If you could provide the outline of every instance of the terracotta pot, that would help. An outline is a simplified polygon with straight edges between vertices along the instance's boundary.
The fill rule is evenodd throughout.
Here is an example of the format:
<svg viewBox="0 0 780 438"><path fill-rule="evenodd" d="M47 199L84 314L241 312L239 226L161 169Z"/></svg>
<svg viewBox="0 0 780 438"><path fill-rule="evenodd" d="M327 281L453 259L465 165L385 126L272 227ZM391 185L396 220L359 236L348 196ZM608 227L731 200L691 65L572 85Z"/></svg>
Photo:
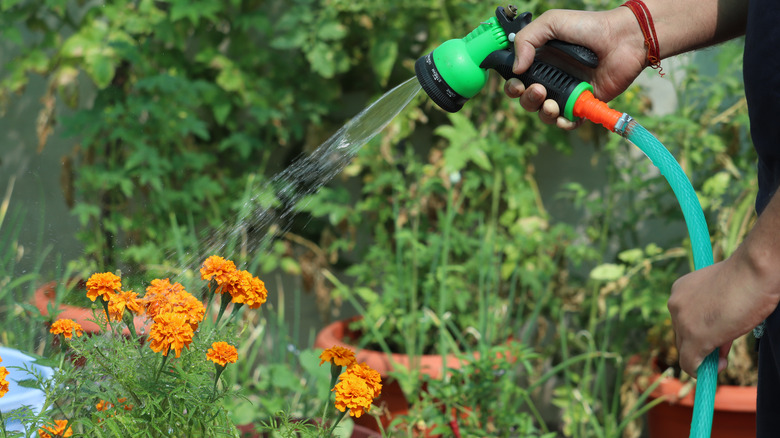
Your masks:
<svg viewBox="0 0 780 438"><path fill-rule="evenodd" d="M384 352L357 348L347 342L352 339L356 339L358 334L349 329L349 325L358 318L353 318L345 320L337 321L326 326L316 336L314 347L324 349L339 346L355 351L357 363L365 363L373 369L378 371L383 378L381 395L374 401L375 405L383 407L383 414L380 418L384 427L388 426L393 419L408 413L410 405L398 382L390 377L390 372L396 370L419 369L421 373L435 379L441 378L444 367L445 359L438 355L432 355L410 356L405 354L393 353L388 354ZM354 420L356 424L368 427L375 431L380 431L373 416L369 415L364 415ZM446 364L448 368L455 369L461 368L465 361L453 355L447 355Z"/></svg>
<svg viewBox="0 0 780 438"><path fill-rule="evenodd" d="M91 320L94 320L93 310L89 308L85 308L64 304L60 304L58 308L59 312L56 317L62 319L71 319L80 324L85 333L96 333L100 332L100 326ZM48 316L49 303L53 303L55 299L57 282L50 282L41 286L34 292L33 303L43 316ZM134 322L136 333L140 334L144 332L149 323L148 319L140 317L135 317ZM124 335L129 335L129 331L126 327ZM98 312L103 312L101 308Z"/></svg>
<svg viewBox="0 0 780 438"><path fill-rule="evenodd" d="M651 400L662 398L666 400L653 408L647 414L649 438L685 438L689 436L693 410L695 388L690 391L681 399L678 395L685 384L676 378L664 377L659 373L653 375L651 382L661 379L660 383L650 395ZM718 385L715 397L713 422L711 438L754 438L756 434L756 404L757 390L755 386L747 387L723 385Z"/></svg>

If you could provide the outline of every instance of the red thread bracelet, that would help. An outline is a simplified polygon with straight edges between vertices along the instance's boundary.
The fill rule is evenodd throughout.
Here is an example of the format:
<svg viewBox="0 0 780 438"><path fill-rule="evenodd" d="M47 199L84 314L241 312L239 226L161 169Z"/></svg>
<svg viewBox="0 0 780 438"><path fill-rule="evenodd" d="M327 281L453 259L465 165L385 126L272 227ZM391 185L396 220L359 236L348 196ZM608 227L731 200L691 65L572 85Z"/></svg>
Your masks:
<svg viewBox="0 0 780 438"><path fill-rule="evenodd" d="M647 59L653 69L659 69L659 74L664 77L663 69L660 64L660 49L652 17L648 8L642 0L629 0L620 6L628 7L634 14L639 24L645 39L645 45L648 49Z"/></svg>

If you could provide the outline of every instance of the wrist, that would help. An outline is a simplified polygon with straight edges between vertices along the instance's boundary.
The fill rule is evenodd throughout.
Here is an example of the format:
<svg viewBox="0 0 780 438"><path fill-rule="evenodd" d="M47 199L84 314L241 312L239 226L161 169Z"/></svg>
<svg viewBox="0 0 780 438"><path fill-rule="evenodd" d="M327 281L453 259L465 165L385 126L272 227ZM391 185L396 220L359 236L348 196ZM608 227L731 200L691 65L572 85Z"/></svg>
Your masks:
<svg viewBox="0 0 780 438"><path fill-rule="evenodd" d="M641 31L646 51L646 58L645 67L649 66L655 69L659 69L659 73L663 76L661 65L661 50L654 20L649 8L643 0L628 0L620 6L628 9L632 12Z"/></svg>
<svg viewBox="0 0 780 438"><path fill-rule="evenodd" d="M637 18L631 9L626 7L618 7L610 11L612 15L609 23L613 30L614 41L619 41L625 46L629 48L635 54L636 58L641 60L644 67L648 67L650 64L648 60L648 50L642 28L639 24Z"/></svg>
<svg viewBox="0 0 780 438"><path fill-rule="evenodd" d="M764 301L767 308L774 309L780 301L780 271L777 267L778 250L771 245L766 245L766 240L757 239L755 235L747 237L727 261L735 265L736 272L743 274L736 277L743 279L743 284L738 286Z"/></svg>

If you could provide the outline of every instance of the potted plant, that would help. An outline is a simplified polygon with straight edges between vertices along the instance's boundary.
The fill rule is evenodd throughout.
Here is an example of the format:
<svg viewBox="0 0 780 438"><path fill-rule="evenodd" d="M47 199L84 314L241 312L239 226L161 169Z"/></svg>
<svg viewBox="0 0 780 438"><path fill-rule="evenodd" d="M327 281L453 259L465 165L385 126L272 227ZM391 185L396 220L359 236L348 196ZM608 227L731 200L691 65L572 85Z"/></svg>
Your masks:
<svg viewBox="0 0 780 438"><path fill-rule="evenodd" d="M633 259L634 266L626 269L627 274L615 282L615 287L625 287L633 295L654 296L663 301L646 307L661 310L645 314L649 328L647 334L647 349L633 358L627 372L635 383L626 388L628 397L635 398L645 392L651 408L647 414L647 427L651 438L686 436L691 424L696 382L680 370L671 321L664 305L668 295L653 295L653 290L670 291L672 282L678 277L681 267L679 262L656 270L659 257L645 257ZM755 424L757 389L757 355L754 335L750 333L735 340L729 354L729 366L718 375L718 385L715 397L712 437L755 437ZM721 173L709 178L700 194L704 205L716 210L717 225L712 233L713 250L717 259L730 255L749 229L754 216L752 208L755 188L749 182L742 180L735 181ZM738 190L735 202L727 203L725 185ZM673 257L687 254L683 248L665 252ZM641 266L648 266L643 270L637 270ZM655 269L651 273L650 264Z"/></svg>
<svg viewBox="0 0 780 438"><path fill-rule="evenodd" d="M651 438L687 436L692 417L695 391L695 380L682 373L677 362L677 355L670 321L663 328L652 332L651 337L659 342L651 363L638 367L640 388L646 388L655 383L649 396L650 402L656 401L653 408L648 411L647 418L648 433ZM754 437L756 432L757 362L754 339L752 333L736 339L731 348L729 367L718 375L718 385L715 396L713 422L711 436L717 438L733 437L738 438Z"/></svg>
<svg viewBox="0 0 780 438"><path fill-rule="evenodd" d="M57 319L49 330L60 342L58 365L52 377L37 375L34 380L46 396L40 413L23 418L26 430L39 429L40 435L75 434L92 436L98 430L110 436L120 436L141 431L168 436L239 436L224 403L236 389L225 385L222 376L225 369L238 361L239 316L248 309L258 309L266 300L267 292L262 281L247 271L237 269L232 261L214 255L204 261L199 277L206 282L201 291L190 293L197 285L186 286L168 279L154 279L142 295L124 289L121 278L111 273L94 273L86 283L86 295L100 304L101 312L96 312L100 333L85 335L79 323L69 319ZM343 417L361 415L381 389L380 378L376 372L361 364L341 362L348 355L323 355L322 362L331 361L331 385L334 389L335 403L328 397L322 416L310 430L311 436L331 436ZM135 331L132 318L141 315L151 321L144 336ZM126 327L130 336L120 334Z"/></svg>

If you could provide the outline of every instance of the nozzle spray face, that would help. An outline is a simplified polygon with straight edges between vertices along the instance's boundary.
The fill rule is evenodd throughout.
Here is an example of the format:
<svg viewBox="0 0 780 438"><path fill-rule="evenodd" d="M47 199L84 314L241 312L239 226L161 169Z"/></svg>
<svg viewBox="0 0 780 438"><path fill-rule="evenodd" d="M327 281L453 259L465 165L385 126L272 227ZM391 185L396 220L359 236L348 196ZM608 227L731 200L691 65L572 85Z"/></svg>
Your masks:
<svg viewBox="0 0 780 438"><path fill-rule="evenodd" d="M444 110L452 113L457 112L461 109L468 99L455 91L445 82L435 64L433 58L433 51L417 60L415 64L415 70L417 78L421 86L433 101Z"/></svg>
<svg viewBox="0 0 780 438"><path fill-rule="evenodd" d="M458 112L466 101L477 94L487 82L488 71L480 65L490 53L507 48L509 44L506 34L494 16L482 24L462 39L454 39L446 41L430 53L418 59L414 66L419 81L422 87L435 103L447 111Z"/></svg>

